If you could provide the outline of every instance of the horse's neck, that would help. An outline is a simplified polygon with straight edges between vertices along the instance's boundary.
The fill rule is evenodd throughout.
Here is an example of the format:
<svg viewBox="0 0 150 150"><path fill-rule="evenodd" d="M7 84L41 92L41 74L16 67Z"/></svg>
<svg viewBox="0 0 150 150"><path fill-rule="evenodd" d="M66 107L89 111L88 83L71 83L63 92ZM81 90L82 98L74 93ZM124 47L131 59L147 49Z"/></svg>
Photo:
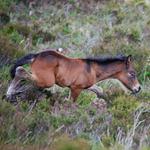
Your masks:
<svg viewBox="0 0 150 150"><path fill-rule="evenodd" d="M99 64L95 71L96 75L96 78L97 82L108 78L118 78L119 74L120 73L122 72L124 67L123 64L125 63L112 62L114 63L103 64Z"/></svg>

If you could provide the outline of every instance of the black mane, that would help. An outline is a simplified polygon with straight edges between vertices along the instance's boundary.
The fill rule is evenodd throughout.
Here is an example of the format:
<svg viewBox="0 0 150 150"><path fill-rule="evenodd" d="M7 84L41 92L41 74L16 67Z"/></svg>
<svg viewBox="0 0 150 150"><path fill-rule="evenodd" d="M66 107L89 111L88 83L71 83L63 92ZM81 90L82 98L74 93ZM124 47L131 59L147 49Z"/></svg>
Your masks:
<svg viewBox="0 0 150 150"><path fill-rule="evenodd" d="M88 57L84 60L89 61L93 61L99 63L107 63L117 61L126 61L127 60L127 56L119 56L115 57L103 57L105 58L97 57Z"/></svg>

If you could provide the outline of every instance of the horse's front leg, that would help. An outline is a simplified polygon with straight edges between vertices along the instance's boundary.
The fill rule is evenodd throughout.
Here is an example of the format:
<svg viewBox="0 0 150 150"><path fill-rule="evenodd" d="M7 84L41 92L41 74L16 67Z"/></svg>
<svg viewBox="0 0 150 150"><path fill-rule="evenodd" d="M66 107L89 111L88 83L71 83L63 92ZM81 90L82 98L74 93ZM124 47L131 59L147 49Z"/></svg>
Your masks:
<svg viewBox="0 0 150 150"><path fill-rule="evenodd" d="M76 102L78 97L82 91L84 89L77 89L71 88L71 93L69 95L69 99L73 98L73 103L75 103Z"/></svg>
<svg viewBox="0 0 150 150"><path fill-rule="evenodd" d="M97 96L99 98L101 98L103 94L103 90L100 86L99 88L95 83L94 85L86 89L86 90L94 92Z"/></svg>

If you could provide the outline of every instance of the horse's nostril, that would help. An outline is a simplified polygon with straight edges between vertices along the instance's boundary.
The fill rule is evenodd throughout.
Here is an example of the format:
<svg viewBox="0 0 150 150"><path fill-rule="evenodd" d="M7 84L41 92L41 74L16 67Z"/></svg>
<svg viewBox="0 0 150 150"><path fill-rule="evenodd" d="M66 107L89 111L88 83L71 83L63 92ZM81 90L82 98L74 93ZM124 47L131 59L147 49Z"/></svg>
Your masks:
<svg viewBox="0 0 150 150"><path fill-rule="evenodd" d="M133 92L134 94L139 92L141 90L141 86L139 85L138 87L134 88Z"/></svg>

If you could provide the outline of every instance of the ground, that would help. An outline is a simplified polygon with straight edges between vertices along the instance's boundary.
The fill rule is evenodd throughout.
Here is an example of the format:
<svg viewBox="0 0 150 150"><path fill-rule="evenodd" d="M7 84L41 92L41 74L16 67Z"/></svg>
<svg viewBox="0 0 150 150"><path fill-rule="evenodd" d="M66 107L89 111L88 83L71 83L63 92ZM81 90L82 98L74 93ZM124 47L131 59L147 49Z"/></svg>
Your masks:
<svg viewBox="0 0 150 150"><path fill-rule="evenodd" d="M0 101L0 149L46 149L61 150L72 149L70 150L82 149L99 150L97 149L111 150L115 149L120 150L124 149L126 150L133 149L148 150L150 146L150 128L149 124L150 102L150 66L149 68L150 40L150 2L147 0L117 0L113 1L109 0L105 1L104 0L78 1L71 0L59 1L54 0L50 1L46 0L43 2L42 0L36 1L0 0L0 93L1 98L6 93L11 80L9 71L15 61L29 52L35 53L41 50L49 48L57 50L61 48L63 54L72 57L80 57L85 58L89 56L107 57L120 55L124 51L126 56L132 54L132 62L135 68L137 77L142 87L141 91L135 95L125 91L116 80L107 80L96 84L104 89L103 97L98 99L94 93L87 91L83 91L80 95L76 104L74 106L71 101L67 100L69 89L56 86L50 91L42 90L33 82L29 80L19 83L26 88L21 96L16 97L17 102L7 102L6 100ZM23 67L30 71L30 67L26 65ZM35 105L36 100L40 101Z"/></svg>

